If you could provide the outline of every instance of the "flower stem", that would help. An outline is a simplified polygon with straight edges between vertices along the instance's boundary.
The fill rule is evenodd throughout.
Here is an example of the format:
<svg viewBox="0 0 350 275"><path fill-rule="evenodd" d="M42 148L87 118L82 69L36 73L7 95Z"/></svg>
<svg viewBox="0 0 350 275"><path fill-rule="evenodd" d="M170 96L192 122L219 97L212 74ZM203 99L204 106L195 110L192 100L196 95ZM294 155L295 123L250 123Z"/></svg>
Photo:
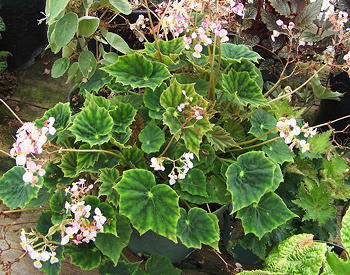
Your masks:
<svg viewBox="0 0 350 275"><path fill-rule="evenodd" d="M0 149L0 152L10 157L11 157L11 155L5 151Z"/></svg>
<svg viewBox="0 0 350 275"><path fill-rule="evenodd" d="M12 114L14 116L15 116L16 119L23 124L24 123L11 108L5 101L0 98L0 103L1 101Z"/></svg>
<svg viewBox="0 0 350 275"><path fill-rule="evenodd" d="M21 212L31 211L46 210L51 209L49 208L38 207L34 207L32 208L18 209L14 210L10 210L0 211L0 214L7 214Z"/></svg>
<svg viewBox="0 0 350 275"><path fill-rule="evenodd" d="M261 143L257 144L242 148L234 149L227 151L228 152L233 152L238 151L245 150L261 146L268 143L272 142L281 138L282 137L275 137L275 138L265 141Z"/></svg>
<svg viewBox="0 0 350 275"><path fill-rule="evenodd" d="M242 145L251 143L256 141L272 132L278 128L275 128L277 127L273 128L269 130L263 134L253 139L246 141L238 143L236 144L238 145Z"/></svg>

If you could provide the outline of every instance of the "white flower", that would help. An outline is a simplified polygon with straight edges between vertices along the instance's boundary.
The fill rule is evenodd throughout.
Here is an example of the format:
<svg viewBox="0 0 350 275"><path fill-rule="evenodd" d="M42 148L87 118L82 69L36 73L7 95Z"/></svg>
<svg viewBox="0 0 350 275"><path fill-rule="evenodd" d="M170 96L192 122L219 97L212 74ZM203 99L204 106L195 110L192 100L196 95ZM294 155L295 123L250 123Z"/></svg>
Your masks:
<svg viewBox="0 0 350 275"><path fill-rule="evenodd" d="M177 177L173 172L169 174L168 177L170 178L169 183L170 185L174 185L175 184L177 179L179 178Z"/></svg>
<svg viewBox="0 0 350 275"><path fill-rule="evenodd" d="M61 245L64 245L68 243L70 239L69 235L64 236L61 240Z"/></svg>
<svg viewBox="0 0 350 275"><path fill-rule="evenodd" d="M32 182L33 178L34 178L34 176L32 172L27 171L27 172L24 173L22 177L23 181L27 183Z"/></svg>
<svg viewBox="0 0 350 275"><path fill-rule="evenodd" d="M162 158L158 158L152 157L151 159L151 163L150 167L154 168L154 170L159 171L157 170L164 171L165 169L165 168L163 164L163 160Z"/></svg>
<svg viewBox="0 0 350 275"><path fill-rule="evenodd" d="M308 151L310 151L310 144L305 141L306 140L301 140L299 144L302 150L302 153L304 153Z"/></svg>
<svg viewBox="0 0 350 275"><path fill-rule="evenodd" d="M290 135L294 136L298 136L301 132L301 131L300 127L296 126L295 126L291 132L290 130Z"/></svg>
<svg viewBox="0 0 350 275"><path fill-rule="evenodd" d="M41 262L38 260L36 260L33 264L35 268L40 269L42 266Z"/></svg>
<svg viewBox="0 0 350 275"><path fill-rule="evenodd" d="M30 253L30 257L32 260L36 260L40 258L40 253L36 251L32 251L31 255Z"/></svg>
<svg viewBox="0 0 350 275"><path fill-rule="evenodd" d="M50 253L46 251L44 251L41 253L40 254L39 260L44 261L44 262L49 260L50 258Z"/></svg>
<svg viewBox="0 0 350 275"><path fill-rule="evenodd" d="M280 19L276 21L276 23L278 26L282 26L284 24L282 20L281 21Z"/></svg>

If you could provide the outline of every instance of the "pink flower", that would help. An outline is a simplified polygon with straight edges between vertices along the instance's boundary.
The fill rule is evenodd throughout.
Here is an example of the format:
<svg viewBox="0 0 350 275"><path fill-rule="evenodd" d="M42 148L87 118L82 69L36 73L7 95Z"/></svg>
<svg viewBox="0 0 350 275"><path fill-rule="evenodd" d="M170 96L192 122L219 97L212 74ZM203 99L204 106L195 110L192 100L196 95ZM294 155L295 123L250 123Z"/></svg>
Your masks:
<svg viewBox="0 0 350 275"><path fill-rule="evenodd" d="M282 20L281 21L280 19L276 21L276 23L278 26L282 26L284 24Z"/></svg>
<svg viewBox="0 0 350 275"><path fill-rule="evenodd" d="M23 181L27 183L31 183L33 181L34 177L33 173L28 171L24 173L22 177Z"/></svg>

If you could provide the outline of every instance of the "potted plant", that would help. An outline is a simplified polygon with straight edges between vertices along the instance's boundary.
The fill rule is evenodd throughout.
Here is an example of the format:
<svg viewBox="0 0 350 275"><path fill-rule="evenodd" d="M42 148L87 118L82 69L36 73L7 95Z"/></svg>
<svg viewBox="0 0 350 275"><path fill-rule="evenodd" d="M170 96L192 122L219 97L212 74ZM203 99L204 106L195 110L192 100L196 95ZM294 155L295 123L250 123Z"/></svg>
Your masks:
<svg viewBox="0 0 350 275"><path fill-rule="evenodd" d="M142 36L141 30L149 28L154 38L153 43L146 40L144 49L133 51L121 37L109 31L111 19L117 14L129 14L132 7L125 1L65 1L56 2L47 1L45 10L49 44L52 51L63 55L53 64L52 77L59 77L68 71L68 78L84 98L80 111L72 112L69 103L59 103L33 123L25 122L16 134L17 139L8 155L16 159L16 165L0 178L0 199L11 209L50 204L39 219L36 229L21 231L21 246L34 261L34 266L50 274L59 274L61 260L66 256L71 257L71 262L86 270L99 267L102 274L128 269L131 274L154 274L167 261L162 274L180 273L165 257L152 255L141 272L139 262L131 264L121 251L128 245L133 228L142 235L151 230L175 243L180 242L188 248L201 248L204 243L219 252L220 229L217 216L213 212L219 207L231 204L230 212L243 223L244 237L266 247L271 241L273 233L300 217L305 221L311 219L323 224L334 216L334 199L347 199L347 164L335 149L329 138L331 131L320 133L301 118L302 109L289 103L288 98L304 89L325 89L317 78L320 73L334 64L326 58L318 63L313 62L298 63L294 69L309 70L300 84L300 79L289 82L294 88L281 86L283 76L264 94L264 79L257 65L262 56L247 46L230 43L225 25L228 17L244 15L244 5L238 2L220 3L217 7L204 2L172 2L158 5L155 12L144 2L150 18L140 17L134 28ZM282 20L281 27L291 42L297 41L292 24L286 25ZM88 45L93 38L96 42L95 53L90 52ZM158 18L158 23L152 20L151 13ZM124 54L118 56L111 48ZM318 203L325 201L321 208Z"/></svg>

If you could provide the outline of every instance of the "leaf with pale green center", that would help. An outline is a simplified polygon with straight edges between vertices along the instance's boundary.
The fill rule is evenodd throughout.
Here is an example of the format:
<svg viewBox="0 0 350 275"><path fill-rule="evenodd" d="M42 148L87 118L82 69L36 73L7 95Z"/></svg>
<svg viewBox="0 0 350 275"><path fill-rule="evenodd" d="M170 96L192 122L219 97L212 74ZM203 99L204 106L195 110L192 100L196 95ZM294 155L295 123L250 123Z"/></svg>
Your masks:
<svg viewBox="0 0 350 275"><path fill-rule="evenodd" d="M19 207L23 208L34 198L38 197L39 188L34 186L30 183L25 183L22 178L25 171L23 167L15 166L6 172L0 179L0 200L2 200L6 206L12 209ZM36 184L40 186L43 184L43 178L39 176L39 182Z"/></svg>
<svg viewBox="0 0 350 275"><path fill-rule="evenodd" d="M112 261L116 265L118 262L123 249L128 245L130 237L132 230L129 222L127 218L123 216L118 214L116 217L116 226L117 236L111 233L105 233L101 232L97 234L96 239L94 243L99 250Z"/></svg>
<svg viewBox="0 0 350 275"><path fill-rule="evenodd" d="M131 147L133 148L127 148L122 151L122 153L124 157L122 160L121 164L125 166L125 167L134 168L134 167L138 168L142 168L146 169L147 167L145 160L144 152L142 150L135 146Z"/></svg>
<svg viewBox="0 0 350 275"><path fill-rule="evenodd" d="M117 182L119 177L119 173L117 169L113 168L102 168L104 169L100 169L100 175L97 181L102 183L99 187L99 194L98 192L99 197L102 196L106 196L108 201L115 205L117 205L119 200L119 196L117 192L113 187L115 186Z"/></svg>
<svg viewBox="0 0 350 275"><path fill-rule="evenodd" d="M184 45L184 41L182 37L174 39L168 41L160 40L157 41L158 45L157 44L156 46L156 42L151 43L147 42L145 44L145 49L146 53L153 53L157 52L157 46L158 46L160 51L162 55L168 56L173 60L174 60L181 54L184 49L185 43Z"/></svg>
<svg viewBox="0 0 350 275"><path fill-rule="evenodd" d="M98 161L100 153L98 152L81 152L81 151L77 153L77 170L82 170L82 169L91 167ZM100 149L98 146L97 148L91 147L87 144L83 144L83 145L78 148L84 150L96 149Z"/></svg>
<svg viewBox="0 0 350 275"><path fill-rule="evenodd" d="M196 168L192 168L186 175L185 179L179 181L182 190L187 192L192 195L206 196L208 195L206 191L206 178L204 174L201 169Z"/></svg>
<svg viewBox="0 0 350 275"><path fill-rule="evenodd" d="M67 13L60 19L56 22L55 27L53 33L54 40L57 48L60 48L68 44L74 36L76 32L78 29L78 18L77 14L73 13Z"/></svg>
<svg viewBox="0 0 350 275"><path fill-rule="evenodd" d="M143 99L144 103L147 108L156 112L161 112L162 108L163 109L161 105L160 104L160 97L163 92L166 88L167 86L163 83L162 85L158 87L153 91L149 89L146 90L144 94Z"/></svg>
<svg viewBox="0 0 350 275"><path fill-rule="evenodd" d="M266 194L262 197L258 203L254 203L245 208L241 209L237 212L237 218L241 218L245 234L246 233L254 233L260 240L266 233L270 232L279 226L283 224L289 220L297 216L287 208L283 201L277 194L271 192Z"/></svg>
<svg viewBox="0 0 350 275"><path fill-rule="evenodd" d="M120 12L126 15L129 15L132 11L132 6L130 4L128 0L109 0L109 3Z"/></svg>
<svg viewBox="0 0 350 275"><path fill-rule="evenodd" d="M126 132L128 127L130 126L134 119L137 112L136 109L129 104L124 103L120 102L116 102L114 106L115 106L115 110L109 112L109 113L113 120L114 125L113 127L113 131L117 133L121 133Z"/></svg>
<svg viewBox="0 0 350 275"><path fill-rule="evenodd" d="M64 154L61 160L61 164L59 166L61 169L65 177L74 178L75 178L79 175L80 171L78 168L77 157L77 153L73 152L69 152Z"/></svg>
<svg viewBox="0 0 350 275"><path fill-rule="evenodd" d="M96 59L94 55L91 51L87 50L86 50L82 52L81 52L79 56L78 63L80 70L85 78L86 77L93 75L97 65L97 63Z"/></svg>
<svg viewBox="0 0 350 275"><path fill-rule="evenodd" d="M262 147L262 151L263 151L268 155L271 160L277 163L283 164L285 162L293 162L294 153L290 150L288 146L284 141L283 139L279 139L269 143Z"/></svg>
<svg viewBox="0 0 350 275"><path fill-rule="evenodd" d="M263 195L271 190L275 186L273 178L275 169L275 165L270 160L266 158L263 152L252 151L241 155L237 158L236 163L231 164L226 171L227 183L228 190L232 196L233 212L234 212L260 200Z"/></svg>
<svg viewBox="0 0 350 275"><path fill-rule="evenodd" d="M102 152L96 154L99 154L99 158L98 159L92 167L82 169L83 172L99 173L99 170L103 168L110 168L114 167L118 165L121 159L118 156L107 153L100 153ZM108 151L118 155L120 155L120 152L115 150L107 149Z"/></svg>
<svg viewBox="0 0 350 275"><path fill-rule="evenodd" d="M204 107L208 104L207 103L203 98L203 97L196 93L195 88L194 89L195 84L194 83L188 84L182 84L178 83L175 78L175 80L173 80L169 87L163 92L160 98L160 103L162 107L166 109L170 107L176 108L179 104L184 103L189 101L185 98L187 97L191 97L194 99L190 102L190 106L201 105L199 106ZM186 95L186 96L182 92L185 91Z"/></svg>
<svg viewBox="0 0 350 275"><path fill-rule="evenodd" d="M88 93L86 93L85 97L84 106L86 107L90 105L91 104L95 103L97 106L102 107L109 111L112 110L114 110L114 106L111 103L111 101L101 96L96 96L92 94Z"/></svg>
<svg viewBox="0 0 350 275"><path fill-rule="evenodd" d="M151 230L158 234L166 237L176 242L176 225L179 218L178 196L174 190L165 184L156 184L154 175L149 171L141 169L133 169L124 172L122 179L116 186L116 188L120 196L120 203L119 201L120 212L129 218L133 226L142 234L143 234L149 230Z"/></svg>
<svg viewBox="0 0 350 275"><path fill-rule="evenodd" d="M35 121L36 126L40 128L44 126L44 122L50 118L48 117L54 117L55 119L53 126L56 130L62 130L64 129L70 124L71 120L71 113L69 103L58 103L52 108L45 112L42 118Z"/></svg>
<svg viewBox="0 0 350 275"><path fill-rule="evenodd" d="M55 78L59 78L60 77L66 72L69 67L70 63L70 59L66 57L64 57L56 60L53 65L51 71L51 77Z"/></svg>
<svg viewBox="0 0 350 275"><path fill-rule="evenodd" d="M224 153L226 148L239 147L232 137L226 130L219 126L214 126L212 130L208 131L205 135L211 145L217 150L223 151Z"/></svg>
<svg viewBox="0 0 350 275"><path fill-rule="evenodd" d="M64 249L64 253L70 256L71 262L73 264L79 267L84 270L91 270L98 267L101 263L102 257L101 252L95 247L90 244L80 244L78 247L77 245L71 246L65 246Z"/></svg>
<svg viewBox="0 0 350 275"><path fill-rule="evenodd" d="M215 221L209 215L214 215L216 219L216 223L219 223L215 215L208 213L204 210L200 208L195 207L190 209L188 213L186 213L186 210L182 208L180 210L181 217L180 218L177 225L177 233L178 237L185 246L190 247L201 249L203 243L209 245L212 243L217 243L220 238L220 233L218 229L215 224Z"/></svg>
<svg viewBox="0 0 350 275"><path fill-rule="evenodd" d="M148 153L158 152L165 141L165 135L163 131L153 122L149 122L145 127L140 133L139 135L139 139L142 143L141 149L145 152Z"/></svg>
<svg viewBox="0 0 350 275"><path fill-rule="evenodd" d="M78 29L78 35L81 35L85 37L88 37L94 34L98 28L99 24L100 24L100 20L98 17L88 16L82 16L84 17L80 17L78 21L79 22Z"/></svg>
<svg viewBox="0 0 350 275"><path fill-rule="evenodd" d="M190 127L186 128L182 131L183 135L182 137L185 143L186 148L191 152L193 152L199 159L199 152L203 137L206 132L212 129L212 125L208 120L207 118L203 118L205 119L195 121L195 123Z"/></svg>
<svg viewBox="0 0 350 275"><path fill-rule="evenodd" d="M223 75L223 86L224 90L231 94L236 96L239 102L244 106L250 104L254 106L265 105L267 102L262 93L262 91L258 85L254 80L249 77L249 73L245 72L237 72L234 70L230 70L228 74Z"/></svg>
<svg viewBox="0 0 350 275"><path fill-rule="evenodd" d="M110 138L110 133L113 127L113 119L105 108L99 107L95 104L91 104L86 107L79 113L78 113L73 122L73 125L68 129L73 133L76 138L76 141L81 141L89 143L91 146L106 143Z"/></svg>
<svg viewBox="0 0 350 275"><path fill-rule="evenodd" d="M164 64L157 62L152 62L148 60L143 56L138 54L133 54L120 57L114 64L101 68L101 69L105 71L111 75L116 78L116 81L125 85L129 85L133 88L144 88L148 87L153 90L157 87L162 84L163 81L167 79L171 76L167 68Z"/></svg>
<svg viewBox="0 0 350 275"><path fill-rule="evenodd" d="M151 275L179 275L181 274L181 270L173 266L169 258L160 255L154 254L147 260L145 267L147 273Z"/></svg>
<svg viewBox="0 0 350 275"><path fill-rule="evenodd" d="M245 59L244 59L240 61L235 61L231 63L230 64L230 68L231 68L237 72L243 72L245 71L249 73L250 78L254 80L258 85L261 88L259 89L263 89L263 85L264 83L261 72L260 71L253 63Z"/></svg>
<svg viewBox="0 0 350 275"><path fill-rule="evenodd" d="M237 45L229 43L223 43L222 45L221 43L222 58L227 60L228 61L240 61L246 59L254 62L258 62L259 59L263 58L257 53L252 50L247 46L243 45Z"/></svg>
<svg viewBox="0 0 350 275"><path fill-rule="evenodd" d="M179 135L178 135L182 125L179 120L180 113L179 113L177 109L169 106L163 114L163 123L168 126L171 134L177 134L177 137L176 137L178 140Z"/></svg>
<svg viewBox="0 0 350 275"><path fill-rule="evenodd" d="M110 84L112 80L112 77L105 72L99 69L96 69L94 73L89 79L86 83L81 83L80 86L80 90L86 92L90 92L93 91L97 92L106 85ZM88 95L91 95L92 97L92 93ZM87 95L89 94L87 93L85 94Z"/></svg>
<svg viewBox="0 0 350 275"><path fill-rule="evenodd" d="M268 131L276 127L277 121L273 116L264 110L261 109L256 112L250 117L251 129L250 127L249 133L250 133L256 137L258 137L262 135ZM260 140L266 140L268 135L264 135L266 136L260 138Z"/></svg>

